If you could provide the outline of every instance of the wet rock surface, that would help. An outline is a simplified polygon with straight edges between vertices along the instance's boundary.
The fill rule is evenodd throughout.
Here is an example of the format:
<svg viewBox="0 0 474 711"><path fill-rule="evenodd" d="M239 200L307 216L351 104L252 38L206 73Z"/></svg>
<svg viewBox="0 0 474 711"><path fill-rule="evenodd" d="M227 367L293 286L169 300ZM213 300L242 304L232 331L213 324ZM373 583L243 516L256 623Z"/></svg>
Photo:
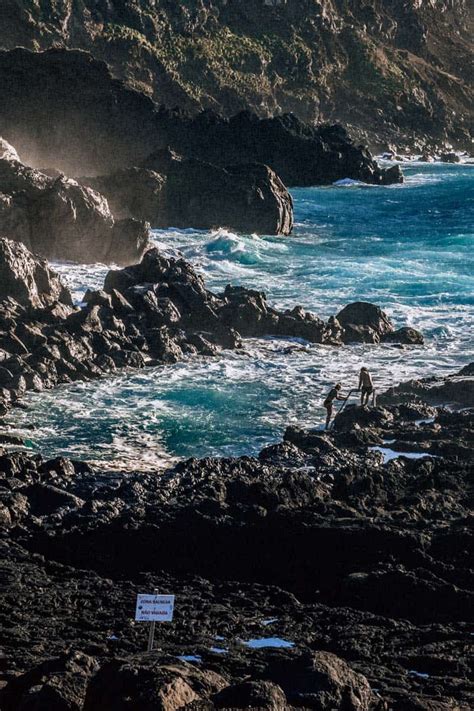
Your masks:
<svg viewBox="0 0 474 711"><path fill-rule="evenodd" d="M380 404L398 404L414 402L423 402L435 405L448 404L455 407L470 406L474 399L474 369L472 363L456 373L446 377L439 377L433 376L417 380L410 380L388 389L379 399Z"/></svg>
<svg viewBox="0 0 474 711"><path fill-rule="evenodd" d="M345 710L470 709L474 700L469 653L473 605L472 538L472 409L456 412L417 402L372 409L352 408L338 416L335 428L327 433L289 427L282 442L264 449L259 458L187 460L164 472L100 472L80 462L7 451L0 458L2 582L6 593L0 619L5 644L0 699L1 709L57 708L61 709L294 708ZM155 651L146 654L147 625L133 622L136 593L156 590L177 595L174 623L158 625ZM390 447L405 454L386 462L376 447L390 439ZM405 453L422 452L427 456L415 460Z"/></svg>

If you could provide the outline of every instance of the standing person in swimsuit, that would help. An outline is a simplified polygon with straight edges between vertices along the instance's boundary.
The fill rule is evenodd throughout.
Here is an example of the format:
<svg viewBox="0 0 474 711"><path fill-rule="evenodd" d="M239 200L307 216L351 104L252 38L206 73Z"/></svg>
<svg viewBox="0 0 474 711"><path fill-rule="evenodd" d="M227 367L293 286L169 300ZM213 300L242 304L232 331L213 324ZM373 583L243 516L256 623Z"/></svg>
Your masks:
<svg viewBox="0 0 474 711"><path fill-rule="evenodd" d="M327 411L326 424L326 428L328 430L333 411L333 402L336 400L344 400L345 398L340 393L341 387L341 383L337 383L330 391L326 397L323 404Z"/></svg>
<svg viewBox="0 0 474 711"><path fill-rule="evenodd" d="M370 395L374 392L373 382L370 373L366 367L362 367L360 371L359 382L358 388L361 393L361 407L368 405Z"/></svg>

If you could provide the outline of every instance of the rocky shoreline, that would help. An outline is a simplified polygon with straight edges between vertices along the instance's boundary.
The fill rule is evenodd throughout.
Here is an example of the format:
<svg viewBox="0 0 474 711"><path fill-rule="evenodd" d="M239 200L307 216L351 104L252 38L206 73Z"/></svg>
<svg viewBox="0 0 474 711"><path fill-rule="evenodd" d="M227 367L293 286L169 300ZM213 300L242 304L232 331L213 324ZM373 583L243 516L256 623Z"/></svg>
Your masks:
<svg viewBox="0 0 474 711"><path fill-rule="evenodd" d="M279 311L269 306L263 292L228 285L222 294L215 294L206 289L204 281L184 259L164 258L156 248L148 250L139 264L108 272L102 290L86 292L82 308L74 307L70 294L44 260L34 255L21 243L0 237L0 415L22 398L27 390L39 391L63 383L93 379L125 367L140 368L161 363L173 363L193 354L214 355L221 349L240 347L242 338L269 336L299 337L311 342L337 346L353 342L405 344L421 344L423 335L414 329L403 327L396 330L389 318L378 306L363 302L350 304L325 321L297 306L291 310Z"/></svg>
<svg viewBox="0 0 474 711"><path fill-rule="evenodd" d="M83 462L12 451L16 439L4 432L0 466L1 578L5 593L1 618L5 653L0 670L0 708L4 711L26 711L31 708L65 711L174 709L297 708L349 711L432 711L469 709L473 701L468 652L473 593L469 556L472 473L472 364L452 377L408 382L381 394L378 408L346 407L328 434L289 426L282 441L263 450L257 458L187 460L164 472L100 471ZM222 294L212 294L185 260L164 258L155 248L147 251L141 263L108 273L102 291L87 292L82 308L73 307L70 295L46 263L17 242L1 239L1 300L0 371L3 412L20 403L27 389L54 387L57 383L100 377L119 368L171 362L196 353L212 355L222 348L238 348L242 337L291 335L335 347L353 342L406 344L423 342L418 331L395 328L385 313L371 303L350 304L325 322L299 307L283 312L270 308L263 293L229 285ZM146 627L133 621L135 594L155 590L177 594L176 622L159 627L157 650L146 654Z"/></svg>
<svg viewBox="0 0 474 711"><path fill-rule="evenodd" d="M469 679L473 591L471 562L472 454L473 410L449 410L422 402L424 389L417 401L368 409L350 407L338 416L330 433L288 427L282 442L263 449L258 458L188 460L163 473L100 472L79 461L49 460L22 452L4 452L0 457L2 580L5 592L1 620L5 642L0 697L2 711L21 711L32 708L55 710L235 709L240 708L282 709L432 711L472 709L474 689ZM145 653L147 625L132 622L136 593L156 590L177 595L175 622L159 626L155 652ZM472 379L472 366L457 376L459 394ZM387 461L387 446L396 456Z"/></svg>

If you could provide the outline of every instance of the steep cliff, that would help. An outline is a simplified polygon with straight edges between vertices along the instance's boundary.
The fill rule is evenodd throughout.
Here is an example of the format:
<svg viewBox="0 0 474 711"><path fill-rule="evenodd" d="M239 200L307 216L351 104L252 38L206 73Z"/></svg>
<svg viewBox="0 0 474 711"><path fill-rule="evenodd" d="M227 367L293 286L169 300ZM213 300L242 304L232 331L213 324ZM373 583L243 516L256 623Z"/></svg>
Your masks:
<svg viewBox="0 0 474 711"><path fill-rule="evenodd" d="M291 111L304 120L340 122L349 127L352 134L378 148L390 141L412 147L449 141L458 147L470 148L469 126L472 122L472 94L470 90L470 38L474 26L470 0L185 0L177 4L174 0L4 0L0 5L0 47L10 49L19 45L39 50L54 46L85 49L109 63L115 75L169 107L178 106L193 111L210 108L229 116L245 108L264 116Z"/></svg>

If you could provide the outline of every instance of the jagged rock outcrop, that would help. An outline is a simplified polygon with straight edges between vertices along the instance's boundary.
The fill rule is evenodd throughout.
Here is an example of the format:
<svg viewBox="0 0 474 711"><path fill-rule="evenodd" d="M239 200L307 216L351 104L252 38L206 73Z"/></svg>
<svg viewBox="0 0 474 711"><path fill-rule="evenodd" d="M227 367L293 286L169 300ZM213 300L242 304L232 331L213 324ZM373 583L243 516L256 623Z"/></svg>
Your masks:
<svg viewBox="0 0 474 711"><path fill-rule="evenodd" d="M35 256L22 244L0 237L0 302L10 299L18 302L21 306L37 308L46 307L56 302L72 306L71 295L61 282L59 276L49 268L46 261Z"/></svg>
<svg viewBox="0 0 474 711"><path fill-rule="evenodd" d="M393 405L416 401L424 402L436 405L445 403L457 407L472 407L474 403L474 370L471 364L455 374L442 377L432 377L419 380L411 380L392 387L380 395L379 404L389 404Z"/></svg>
<svg viewBox="0 0 474 711"><path fill-rule="evenodd" d="M153 227L162 228L171 227L205 229L224 227L249 233L268 234L290 234L293 224L293 209L291 196L277 175L268 166L257 164L243 164L221 168L199 160L185 159L170 151L159 151L149 157L141 168L133 168L94 178L82 178L81 182L91 186L106 196L115 215L132 217L147 220Z"/></svg>
<svg viewBox="0 0 474 711"><path fill-rule="evenodd" d="M183 116L180 121L177 113L161 111L161 122L165 128L168 144L187 155L221 165L225 163L257 161L269 165L288 186L305 186L330 184L340 179L349 178L372 184L388 184L404 182L399 165L389 169L381 169L366 148L355 144L341 125L325 126L316 126L303 123L293 113L261 120L254 114L244 111L225 121L209 110L193 118Z"/></svg>
<svg viewBox="0 0 474 711"><path fill-rule="evenodd" d="M166 0L115 2L42 0L41 4L17 0L6 0L0 8L0 46L10 50L20 45L34 49L57 47L82 48L110 64L115 75L169 107L179 106L194 113L210 108L229 117L247 108L264 117L291 111L309 123L325 121L350 125L360 141L384 147L393 144L413 150L448 142L471 151L469 128L472 124L472 92L466 70L471 61L472 7L468 0L349 0L241 0L237 3L226 0L189 0L185 3L173 3ZM83 91L77 90L78 104Z"/></svg>
<svg viewBox="0 0 474 711"><path fill-rule="evenodd" d="M94 262L128 264L136 262L142 255L149 241L148 228L144 222L130 219L124 222L115 220L104 197L92 189L62 175L53 177L25 165L19 160L17 152L6 141L2 141L0 159L0 234L23 243L32 251L49 259L58 259L89 263Z"/></svg>
<svg viewBox="0 0 474 711"><path fill-rule="evenodd" d="M0 91L5 107L0 116L0 132L31 165L42 168L56 168L71 176L100 175L140 165L153 152L169 148L184 156L225 168L236 163L262 163L269 166L287 186L325 184L348 177L376 184L401 182L402 176L399 168L381 169L365 148L355 145L341 126L319 127L303 123L291 114L263 120L248 112L240 113L230 120L208 111L193 117L181 111L161 108L143 93L128 88L112 77L106 65L79 51L53 50L37 54L20 48L9 52L0 52ZM54 130L51 129L51 116L54 116ZM237 186L242 176L234 176Z"/></svg>

